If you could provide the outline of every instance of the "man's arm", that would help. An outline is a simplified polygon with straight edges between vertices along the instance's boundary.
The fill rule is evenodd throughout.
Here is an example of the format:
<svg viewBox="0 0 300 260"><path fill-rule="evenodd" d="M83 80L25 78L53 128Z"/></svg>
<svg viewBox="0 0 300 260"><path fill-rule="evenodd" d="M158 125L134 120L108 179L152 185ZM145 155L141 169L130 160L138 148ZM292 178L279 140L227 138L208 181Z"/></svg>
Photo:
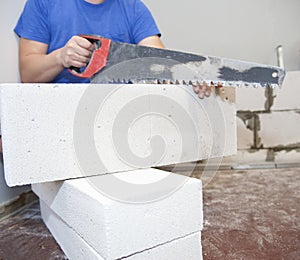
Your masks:
<svg viewBox="0 0 300 260"><path fill-rule="evenodd" d="M146 38L145 38L138 43L138 45L140 45L150 47L161 48L165 48L165 47L161 40L158 36L151 36Z"/></svg>
<svg viewBox="0 0 300 260"><path fill-rule="evenodd" d="M20 71L21 81L25 83L44 82L49 82L55 78L63 69L71 66L78 67L84 67L89 60L90 56L91 56L94 45L84 38L78 36L74 36L69 40L65 46L52 52L47 54L48 45L43 43L31 40L20 38L20 51L19 55L20 65ZM158 36L151 36L144 39L138 43L140 45L160 48L164 48L164 45Z"/></svg>
<svg viewBox="0 0 300 260"><path fill-rule="evenodd" d="M78 36L74 36L69 40L65 46L52 52L47 55L48 45L43 43L31 40L20 38L20 53L19 51L20 71L21 81L25 83L42 82L50 82L65 68L72 66L79 67L83 67L88 62L94 47L88 40Z"/></svg>

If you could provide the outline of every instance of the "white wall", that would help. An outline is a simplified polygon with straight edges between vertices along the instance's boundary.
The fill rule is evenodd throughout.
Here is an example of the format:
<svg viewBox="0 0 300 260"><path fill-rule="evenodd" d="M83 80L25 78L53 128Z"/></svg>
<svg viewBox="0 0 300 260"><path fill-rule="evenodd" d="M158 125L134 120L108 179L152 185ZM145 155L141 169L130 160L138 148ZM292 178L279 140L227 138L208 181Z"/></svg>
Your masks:
<svg viewBox="0 0 300 260"><path fill-rule="evenodd" d="M24 6L25 0L15 0L13 1L5 0L1 1L0 16L0 30L2 35L0 43L0 50L2 62L0 64L0 72L1 70L0 79L0 83L11 83L19 81L18 64L18 37L14 34L13 30L15 25Z"/></svg>
<svg viewBox="0 0 300 260"><path fill-rule="evenodd" d="M13 1L5 0L0 2L0 30L1 34L0 49L0 55L1 59L0 68L0 83L17 82L19 81L18 64L18 41L13 31L13 29L22 10L25 2L25 0L15 0ZM3 173L3 167L1 162L0 165L0 205L8 203L18 197L19 194L30 189L28 186L13 188L8 188L4 180Z"/></svg>
<svg viewBox="0 0 300 260"><path fill-rule="evenodd" d="M147 0L143 1L151 10L162 32L162 38L168 48L197 53L245 60L268 64L277 65L276 58L276 47L281 44L284 49L285 68L289 70L300 70L300 35L299 31L300 19L300 0L250 0L246 1L234 0L193 0L183 1L165 0L161 1Z"/></svg>

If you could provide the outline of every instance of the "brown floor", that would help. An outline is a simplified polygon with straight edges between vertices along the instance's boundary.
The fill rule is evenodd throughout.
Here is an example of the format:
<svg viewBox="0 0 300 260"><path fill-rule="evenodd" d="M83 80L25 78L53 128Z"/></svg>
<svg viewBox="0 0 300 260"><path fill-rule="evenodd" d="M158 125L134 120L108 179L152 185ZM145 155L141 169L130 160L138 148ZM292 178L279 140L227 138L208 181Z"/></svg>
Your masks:
<svg viewBox="0 0 300 260"><path fill-rule="evenodd" d="M242 171L222 171L218 172L211 183L204 187L204 229L202 233L203 259L285 259L289 260L300 259L300 168L285 169L252 170ZM28 260L67 259L64 255L41 220L38 203L33 203L32 205L9 217L0 222L0 259L11 260Z"/></svg>
<svg viewBox="0 0 300 260"><path fill-rule="evenodd" d="M204 259L273 259L284 259L289 260L300 259L300 168L288 169L236 171L223 171L217 175L213 182L204 189L204 229L202 234Z"/></svg>

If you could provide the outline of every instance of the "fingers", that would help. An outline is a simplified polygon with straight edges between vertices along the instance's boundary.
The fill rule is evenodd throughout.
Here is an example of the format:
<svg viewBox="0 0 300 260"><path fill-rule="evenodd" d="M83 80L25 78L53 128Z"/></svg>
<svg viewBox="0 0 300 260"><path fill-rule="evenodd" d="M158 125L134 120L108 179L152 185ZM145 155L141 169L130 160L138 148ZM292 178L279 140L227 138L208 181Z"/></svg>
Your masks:
<svg viewBox="0 0 300 260"><path fill-rule="evenodd" d="M65 67L70 67L72 66L80 68L86 66L87 62L88 63L93 51L95 48L94 44L93 44L86 39L82 37L78 36L73 36L66 44L62 49L61 57L62 65Z"/></svg>
<svg viewBox="0 0 300 260"><path fill-rule="evenodd" d="M211 95L213 84L208 85L206 82L201 83L197 81L193 86L194 91L198 96L201 100L202 99L206 97L209 97Z"/></svg>

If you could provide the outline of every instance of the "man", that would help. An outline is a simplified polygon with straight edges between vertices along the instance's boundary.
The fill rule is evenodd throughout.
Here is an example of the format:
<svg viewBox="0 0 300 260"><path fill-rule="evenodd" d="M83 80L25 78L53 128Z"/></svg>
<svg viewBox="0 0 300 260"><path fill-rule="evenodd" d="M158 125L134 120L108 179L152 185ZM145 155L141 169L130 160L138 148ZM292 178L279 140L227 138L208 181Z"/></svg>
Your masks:
<svg viewBox="0 0 300 260"><path fill-rule="evenodd" d="M152 47L164 48L164 45L160 39L160 32L150 12L144 4L139 0L28 0L26 4L23 12L15 28L15 32L20 36L20 74L22 82L32 82L77 83L79 82L86 83L90 81L87 79L81 79L71 74L66 68L72 66L80 68L85 66L88 62L94 48L93 44L78 35L83 34L96 34L117 41ZM212 86L196 84L193 89L199 97L203 98L210 95Z"/></svg>
<svg viewBox="0 0 300 260"><path fill-rule="evenodd" d="M160 32L151 14L144 4L139 0L28 0L21 16L15 28L15 32L20 36L20 73L22 82L51 82L64 83L87 82L72 75L65 69L71 66L77 67L81 67L85 66L89 59L94 47L88 40L78 36L80 34L94 34L103 36L118 41L153 47L165 48L160 38Z"/></svg>

